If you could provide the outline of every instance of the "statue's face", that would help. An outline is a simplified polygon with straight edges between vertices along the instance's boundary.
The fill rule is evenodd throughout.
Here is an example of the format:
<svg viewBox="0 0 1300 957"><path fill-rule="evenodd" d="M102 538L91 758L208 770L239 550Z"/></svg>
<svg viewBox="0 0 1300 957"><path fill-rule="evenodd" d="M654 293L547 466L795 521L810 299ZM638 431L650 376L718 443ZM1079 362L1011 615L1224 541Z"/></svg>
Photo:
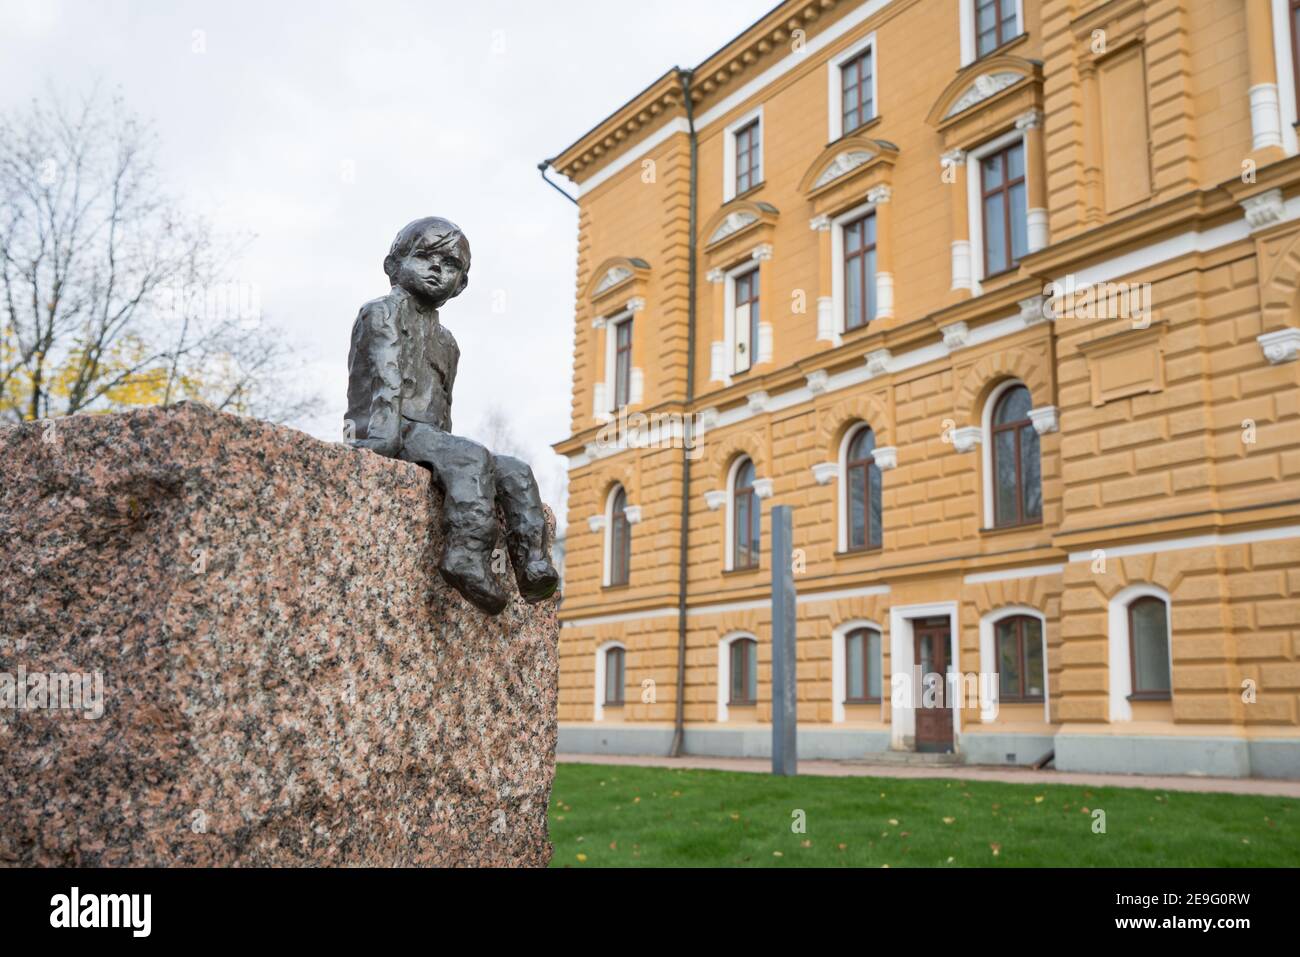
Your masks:
<svg viewBox="0 0 1300 957"><path fill-rule="evenodd" d="M461 292L469 264L468 244L458 237L450 242L446 241L446 235L434 229L429 229L399 264L396 283L414 295L438 307Z"/></svg>

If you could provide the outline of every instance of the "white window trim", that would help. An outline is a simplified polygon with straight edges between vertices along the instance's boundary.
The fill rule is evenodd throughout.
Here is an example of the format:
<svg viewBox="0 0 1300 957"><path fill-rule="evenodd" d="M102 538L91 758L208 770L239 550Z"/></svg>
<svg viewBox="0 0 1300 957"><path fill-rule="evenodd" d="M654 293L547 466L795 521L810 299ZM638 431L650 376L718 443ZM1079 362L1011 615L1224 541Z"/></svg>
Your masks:
<svg viewBox="0 0 1300 957"><path fill-rule="evenodd" d="M876 33L873 31L829 60L827 66L828 100L828 142L834 142L844 137L842 102L842 77L841 70L844 64L855 58L869 48L872 52L872 89L873 119L880 114L879 87L879 59L876 41Z"/></svg>
<svg viewBox="0 0 1300 957"><path fill-rule="evenodd" d="M758 637L751 632L737 631L726 634L719 642L718 647L717 717L717 721L721 723L729 720L730 668L730 645L738 639L752 639L756 645L755 653L757 654ZM757 699L757 686L754 694Z"/></svg>
<svg viewBox="0 0 1300 957"><path fill-rule="evenodd" d="M905 672L910 674L914 659L914 636L912 619L947 616L950 627L949 666L952 671L961 671L959 655L960 635L958 629L958 603L953 601L911 605L895 605L890 608L889 638L891 663L890 675L891 749L906 750L905 737L912 737L915 750L915 708L894 705L893 683L895 676ZM960 753L961 711L954 694L952 707L953 715L953 741L954 753ZM913 687L914 700L919 700L924 688Z"/></svg>
<svg viewBox="0 0 1300 957"><path fill-rule="evenodd" d="M960 34L961 68L977 60L977 35L975 19L975 0L957 0ZM1017 0L1017 36L1026 32L1023 0Z"/></svg>
<svg viewBox="0 0 1300 957"><path fill-rule="evenodd" d="M979 623L980 651L980 670L982 675L997 675L998 661L995 644L997 623L1007 618L1020 616L1031 617L1039 621L1042 649L1044 690L1043 717L1044 723L1050 723L1050 702L1047 635L1047 622L1044 614L1035 608L1021 605L1008 605L996 609L982 616ZM1000 681L991 681L989 688L995 705L989 712L981 712L981 721L988 724L996 719L998 700L1000 696Z"/></svg>
<svg viewBox="0 0 1300 957"><path fill-rule="evenodd" d="M1295 83L1295 66L1293 62L1288 5L1287 0L1272 0L1271 7L1279 116L1283 149L1288 156L1300 152L1300 144L1294 124L1297 117L1297 109Z"/></svg>
<svg viewBox="0 0 1300 957"><path fill-rule="evenodd" d="M618 493L625 490L621 484L615 484L610 490L607 496L604 509L604 531L602 584L607 587L612 584L612 551L613 513L614 503Z"/></svg>
<svg viewBox="0 0 1300 957"><path fill-rule="evenodd" d="M832 221L832 304L834 320L834 345L839 346L847 329L844 264L844 225L869 214L876 214L877 203L866 202L835 217ZM879 224L877 220L877 264L879 260ZM879 307L879 287L877 282L876 294L877 304ZM880 274L877 268L876 277Z"/></svg>
<svg viewBox="0 0 1300 957"><path fill-rule="evenodd" d="M982 294L981 282L987 276L983 241L983 216L981 190L981 162L982 158L1017 143L1021 143L1025 166L1026 190L1026 202L1028 195L1028 178L1031 171L1024 130L1013 130L967 152L968 221L970 225L972 288L973 296Z"/></svg>
<svg viewBox="0 0 1300 957"><path fill-rule="evenodd" d="M630 309L626 309L606 318L604 324L606 362L605 389L605 404L607 413L614 413L618 412L616 383L617 329L620 324L633 320L635 312ZM630 361L629 366L629 405L633 402L633 381L635 374Z"/></svg>
<svg viewBox="0 0 1300 957"><path fill-rule="evenodd" d="M726 538L724 549L724 569L728 571L735 570L735 495L738 473L744 462L754 462L750 455L739 455L732 464L728 472L726 486L726 504L725 530ZM761 510L761 500L755 495L756 504ZM759 480L755 466L755 481Z"/></svg>
<svg viewBox="0 0 1300 957"><path fill-rule="evenodd" d="M760 104L739 117L724 128L724 173L723 196L724 203L736 198L736 168L737 133L755 119L758 119L759 149L758 180L754 185L764 181L764 153L767 139L763 113L763 106Z"/></svg>
<svg viewBox="0 0 1300 957"><path fill-rule="evenodd" d="M604 721L605 682L606 670L605 660L607 651L613 648L618 648L624 651L624 667L626 672L627 650L623 641L611 640L598 645L596 651L594 710L594 721Z"/></svg>
<svg viewBox="0 0 1300 957"><path fill-rule="evenodd" d="M991 529L995 527L995 487L996 477L993 472L993 454L992 419L996 405L1002 396L1012 388L1025 385L1018 379L1009 379L996 386L987 399L982 410L981 439L980 443L982 460L984 521L984 529Z"/></svg>
<svg viewBox="0 0 1300 957"><path fill-rule="evenodd" d="M1117 593L1109 602L1108 611L1109 718L1111 722L1132 721L1132 706L1128 698L1132 691L1128 606L1135 600L1144 597L1154 597L1164 601L1166 606L1167 646L1171 676L1171 701L1173 696L1172 667L1173 648L1172 635L1172 602L1168 592L1157 586L1145 583L1130 586Z"/></svg>
<svg viewBox="0 0 1300 957"><path fill-rule="evenodd" d="M838 724L846 722L846 639L848 634L859 629L872 629L881 634L880 649L881 658L878 666L881 671L881 699L879 719L883 721L886 706L891 696L887 693L888 683L884 680L883 665L886 645L885 630L876 622L866 619L854 619L842 623L832 631L832 722Z"/></svg>
<svg viewBox="0 0 1300 957"><path fill-rule="evenodd" d="M847 470L847 454L852 441L863 429L871 429L871 424L860 420L847 430L841 441L838 456L839 479L837 492L838 506L838 537L837 546L839 552L846 552L848 548L848 504L849 484Z"/></svg>

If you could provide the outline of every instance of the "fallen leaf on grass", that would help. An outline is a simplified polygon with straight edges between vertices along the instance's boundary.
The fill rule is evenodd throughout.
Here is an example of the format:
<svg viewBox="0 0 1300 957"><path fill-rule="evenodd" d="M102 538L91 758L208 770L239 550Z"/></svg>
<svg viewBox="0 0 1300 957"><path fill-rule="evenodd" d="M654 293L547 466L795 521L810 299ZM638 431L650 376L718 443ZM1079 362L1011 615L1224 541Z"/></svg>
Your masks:
<svg viewBox="0 0 1300 957"><path fill-rule="evenodd" d="M946 816L942 818L943 823L949 825L955 822L955 817Z"/></svg>
<svg viewBox="0 0 1300 957"><path fill-rule="evenodd" d="M991 843L990 846L992 853L995 857L1000 855L1001 845L998 843Z"/></svg>

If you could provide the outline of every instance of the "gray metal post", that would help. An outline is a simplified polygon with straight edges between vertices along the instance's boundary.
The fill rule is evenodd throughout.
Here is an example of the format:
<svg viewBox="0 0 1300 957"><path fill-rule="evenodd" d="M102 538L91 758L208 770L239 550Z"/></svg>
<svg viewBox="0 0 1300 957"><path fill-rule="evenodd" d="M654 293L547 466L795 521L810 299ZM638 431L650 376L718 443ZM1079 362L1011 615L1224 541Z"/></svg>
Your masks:
<svg viewBox="0 0 1300 957"><path fill-rule="evenodd" d="M796 594L793 574L792 511L791 506L774 506L771 510L772 548L772 609L771 613L772 651L772 773L776 775L793 775L797 774L796 645Z"/></svg>

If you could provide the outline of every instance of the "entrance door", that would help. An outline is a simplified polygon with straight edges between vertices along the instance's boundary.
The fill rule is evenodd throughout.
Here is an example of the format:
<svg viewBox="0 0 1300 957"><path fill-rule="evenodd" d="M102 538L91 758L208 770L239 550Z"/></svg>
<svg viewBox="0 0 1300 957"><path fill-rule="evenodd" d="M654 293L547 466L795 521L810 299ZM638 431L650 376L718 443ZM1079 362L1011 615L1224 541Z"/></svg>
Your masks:
<svg viewBox="0 0 1300 957"><path fill-rule="evenodd" d="M947 617L913 620L914 650L914 661L921 671L921 683L915 709L915 734L916 750L922 752L951 752L953 748L953 723L950 702L947 696L947 674L950 664L948 657L950 638L950 622Z"/></svg>

